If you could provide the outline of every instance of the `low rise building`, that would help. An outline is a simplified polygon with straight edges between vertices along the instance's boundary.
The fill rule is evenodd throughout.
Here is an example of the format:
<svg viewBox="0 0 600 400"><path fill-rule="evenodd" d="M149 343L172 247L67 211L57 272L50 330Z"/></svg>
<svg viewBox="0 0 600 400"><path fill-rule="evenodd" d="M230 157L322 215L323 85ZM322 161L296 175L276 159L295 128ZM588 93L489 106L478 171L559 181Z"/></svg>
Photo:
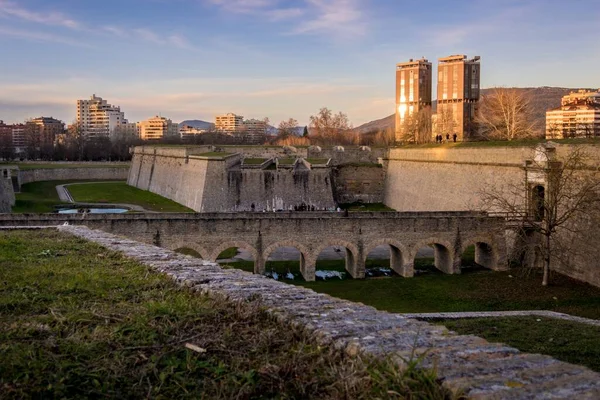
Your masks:
<svg viewBox="0 0 600 400"><path fill-rule="evenodd" d="M143 140L159 140L170 137L178 137L179 134L178 129L178 124L172 122L171 120L164 117L157 116L138 123L139 138Z"/></svg>
<svg viewBox="0 0 600 400"><path fill-rule="evenodd" d="M560 107L546 111L546 139L583 138L600 137L600 91L593 91L579 90L581 91L572 92L562 98Z"/></svg>

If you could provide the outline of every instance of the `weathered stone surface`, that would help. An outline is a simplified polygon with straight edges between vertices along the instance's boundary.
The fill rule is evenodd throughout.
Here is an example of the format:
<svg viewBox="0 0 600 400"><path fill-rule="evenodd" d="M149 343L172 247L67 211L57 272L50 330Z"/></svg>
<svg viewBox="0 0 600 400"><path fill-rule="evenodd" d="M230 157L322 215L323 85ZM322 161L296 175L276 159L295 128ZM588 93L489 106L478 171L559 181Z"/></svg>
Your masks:
<svg viewBox="0 0 600 400"><path fill-rule="evenodd" d="M362 352L378 355L390 355L401 364L412 357L424 354L423 367L437 367L439 376L448 387L465 390L473 398L488 399L596 399L600 391L600 375L586 368L557 361L547 356L524 354L515 349L497 344L491 344L478 337L457 335L444 328L399 315L375 310L371 307L319 294L305 288L289 285L237 270L222 270L216 265L200 260L196 260L150 245L117 238L113 235L79 226L60 226L61 230L86 239L135 259L168 275L181 285L215 296L233 299L252 299L260 302L276 317L303 327L314 334L319 341L331 345L352 355Z"/></svg>

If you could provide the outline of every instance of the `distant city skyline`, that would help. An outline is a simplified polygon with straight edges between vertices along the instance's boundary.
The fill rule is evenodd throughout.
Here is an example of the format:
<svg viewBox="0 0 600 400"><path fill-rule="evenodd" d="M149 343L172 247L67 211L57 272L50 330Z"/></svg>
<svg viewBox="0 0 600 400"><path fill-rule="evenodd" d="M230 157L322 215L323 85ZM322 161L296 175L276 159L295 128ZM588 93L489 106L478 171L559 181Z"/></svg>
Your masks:
<svg viewBox="0 0 600 400"><path fill-rule="evenodd" d="M322 107L345 112L355 126L395 113L395 68L397 63L423 57L433 60L449 54L479 54L484 60L481 86L535 87L540 86L600 88L600 77L594 67L600 63L600 44L597 40L597 22L600 18L600 3L594 0L565 2L554 0L459 0L451 2L432 0L425 5L382 0L149 0L86 2L68 0L0 0L0 119L10 124L41 116L51 116L71 124L76 118L76 100L88 98L94 93L121 107L128 121L141 121L160 114L178 122L187 119L201 119L212 123L217 115L230 112L253 118L269 117L273 126L291 117L303 125Z"/></svg>

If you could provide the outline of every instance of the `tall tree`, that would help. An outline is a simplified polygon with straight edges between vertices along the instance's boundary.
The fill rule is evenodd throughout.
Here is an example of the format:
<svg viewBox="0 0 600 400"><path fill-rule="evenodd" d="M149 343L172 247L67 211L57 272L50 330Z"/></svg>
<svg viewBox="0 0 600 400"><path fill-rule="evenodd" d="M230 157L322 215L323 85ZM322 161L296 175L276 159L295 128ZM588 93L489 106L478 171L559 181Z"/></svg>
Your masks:
<svg viewBox="0 0 600 400"><path fill-rule="evenodd" d="M308 131L308 127L306 126L305 125L303 132L303 137L308 137L309 133Z"/></svg>
<svg viewBox="0 0 600 400"><path fill-rule="evenodd" d="M536 247L543 260L543 274L542 285L548 285L549 275L554 262L574 255L572 247L564 246L568 242L582 241L592 225L589 217L594 214L600 223L600 175L594 168L594 161L580 148L574 149L562 157L557 157L553 147L543 145L536 148L533 159L527 163L525 185L512 185L502 188L490 188L484 195L485 208L505 212L511 215L518 215L523 225L522 233L530 237L532 231L540 239ZM524 243L530 239L523 239Z"/></svg>
<svg viewBox="0 0 600 400"><path fill-rule="evenodd" d="M496 140L512 140L533 137L540 134L535 120L532 114L531 105L531 97L529 93L525 91L512 88L494 88L491 93L483 97L481 101L476 121L484 138Z"/></svg>
<svg viewBox="0 0 600 400"><path fill-rule="evenodd" d="M426 143L431 141L432 134L431 113L430 108L426 108L418 110L419 111L406 116L403 121L402 129L404 141L412 143Z"/></svg>

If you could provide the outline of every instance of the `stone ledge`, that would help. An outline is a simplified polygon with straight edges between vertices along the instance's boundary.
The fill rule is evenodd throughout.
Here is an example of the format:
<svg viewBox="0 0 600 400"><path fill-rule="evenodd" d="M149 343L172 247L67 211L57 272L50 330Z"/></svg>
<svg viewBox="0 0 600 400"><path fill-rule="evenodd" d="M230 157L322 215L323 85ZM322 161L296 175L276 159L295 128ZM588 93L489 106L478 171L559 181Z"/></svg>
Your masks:
<svg viewBox="0 0 600 400"><path fill-rule="evenodd" d="M259 300L275 317L303 327L314 334L320 342L345 350L350 356L362 352L370 354L391 356L401 365L409 358L423 356L423 367L438 367L438 375L449 388L464 389L472 398L523 399L562 398L600 398L600 375L586 368L554 360L546 356L524 354L513 348L498 344L491 344L480 338L455 334L444 328L401 315L376 310L372 307L335 298L306 289L237 270L224 270L214 263L188 257L154 246L137 242L100 231L94 231L82 226L58 226L59 230L93 242L131 258L169 276L181 285L203 293L232 300Z"/></svg>

